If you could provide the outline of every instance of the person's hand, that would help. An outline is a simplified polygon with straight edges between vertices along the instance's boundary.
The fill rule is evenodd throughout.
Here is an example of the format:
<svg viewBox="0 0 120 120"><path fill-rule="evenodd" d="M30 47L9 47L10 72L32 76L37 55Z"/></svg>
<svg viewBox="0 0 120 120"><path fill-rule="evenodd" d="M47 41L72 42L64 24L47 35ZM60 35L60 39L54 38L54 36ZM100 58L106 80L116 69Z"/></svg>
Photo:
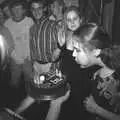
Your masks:
<svg viewBox="0 0 120 120"><path fill-rule="evenodd" d="M93 97L93 96L90 95L90 96L85 99L84 102L85 107L87 111L92 113L96 113L97 108L98 106L95 101Z"/></svg>
<svg viewBox="0 0 120 120"><path fill-rule="evenodd" d="M52 60L55 61L58 59L61 51L60 49L56 49L56 51L55 49L52 56Z"/></svg>
<svg viewBox="0 0 120 120"><path fill-rule="evenodd" d="M65 44L66 40L65 39L65 29L63 24L61 28L59 28L58 33L58 42L61 47Z"/></svg>
<svg viewBox="0 0 120 120"><path fill-rule="evenodd" d="M68 90L65 95L56 99L51 101L52 104L60 104L64 102L69 98L70 94L70 90Z"/></svg>

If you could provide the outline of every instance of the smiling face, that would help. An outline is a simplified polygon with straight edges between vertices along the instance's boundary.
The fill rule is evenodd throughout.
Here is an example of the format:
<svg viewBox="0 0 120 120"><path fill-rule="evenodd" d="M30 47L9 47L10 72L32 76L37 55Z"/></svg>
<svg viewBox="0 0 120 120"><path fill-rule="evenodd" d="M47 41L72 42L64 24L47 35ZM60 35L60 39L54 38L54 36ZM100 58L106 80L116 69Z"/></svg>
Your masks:
<svg viewBox="0 0 120 120"><path fill-rule="evenodd" d="M43 15L43 10L44 12L43 8L43 4L41 3L33 2L31 5L31 11L33 16L36 20L40 19Z"/></svg>
<svg viewBox="0 0 120 120"><path fill-rule="evenodd" d="M20 4L18 5L13 7L12 10L12 15L14 20L19 22L20 21L24 18L25 14L25 10L22 4Z"/></svg>
<svg viewBox="0 0 120 120"><path fill-rule="evenodd" d="M75 60L79 65L80 63L81 68L86 68L97 64L98 60L97 54L98 56L99 53L97 52L101 52L96 50L91 51L86 48L85 47L84 45L79 43L75 41L74 40L73 47L73 55L72 55L75 59Z"/></svg>
<svg viewBox="0 0 120 120"><path fill-rule="evenodd" d="M79 15L74 11L71 11L67 13L66 18L66 23L69 30L74 31L80 26L81 22Z"/></svg>
<svg viewBox="0 0 120 120"><path fill-rule="evenodd" d="M50 8L52 13L55 17L62 16L62 11L63 7L64 6L60 5L60 3L56 0L50 5Z"/></svg>

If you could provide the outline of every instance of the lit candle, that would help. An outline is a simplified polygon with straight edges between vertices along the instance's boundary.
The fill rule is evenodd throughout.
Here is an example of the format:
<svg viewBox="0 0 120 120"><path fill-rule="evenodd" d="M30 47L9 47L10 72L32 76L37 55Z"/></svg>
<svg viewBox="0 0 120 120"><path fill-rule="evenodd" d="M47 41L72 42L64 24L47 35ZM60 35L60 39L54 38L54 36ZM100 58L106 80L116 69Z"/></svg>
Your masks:
<svg viewBox="0 0 120 120"><path fill-rule="evenodd" d="M40 82L39 80L40 84L44 84L43 83L45 80L45 76L43 75L40 76Z"/></svg>

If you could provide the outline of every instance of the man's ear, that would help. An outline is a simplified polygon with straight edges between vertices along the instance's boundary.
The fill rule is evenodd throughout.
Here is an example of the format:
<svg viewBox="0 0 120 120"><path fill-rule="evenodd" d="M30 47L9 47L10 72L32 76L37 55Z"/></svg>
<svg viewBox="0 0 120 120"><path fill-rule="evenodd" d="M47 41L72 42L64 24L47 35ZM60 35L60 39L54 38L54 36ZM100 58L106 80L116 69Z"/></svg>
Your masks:
<svg viewBox="0 0 120 120"><path fill-rule="evenodd" d="M101 49L95 49L94 51L93 49L93 53L96 57L100 55L101 51Z"/></svg>

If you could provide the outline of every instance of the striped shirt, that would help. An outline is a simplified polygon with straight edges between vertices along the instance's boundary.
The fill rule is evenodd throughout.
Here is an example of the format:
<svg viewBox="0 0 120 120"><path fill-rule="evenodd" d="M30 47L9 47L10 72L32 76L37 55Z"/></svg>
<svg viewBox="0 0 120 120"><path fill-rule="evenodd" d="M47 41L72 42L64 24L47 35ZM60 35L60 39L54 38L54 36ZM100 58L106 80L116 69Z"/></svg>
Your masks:
<svg viewBox="0 0 120 120"><path fill-rule="evenodd" d="M58 40L57 34L57 30L56 23L58 23L52 20L48 20L50 19L47 17L43 19L42 18L39 24L35 24L31 27L30 32L30 41L31 55L31 59L34 61L39 60L37 61L48 62L52 62L52 58L53 52L57 47L57 40L58 42L57 38Z"/></svg>

